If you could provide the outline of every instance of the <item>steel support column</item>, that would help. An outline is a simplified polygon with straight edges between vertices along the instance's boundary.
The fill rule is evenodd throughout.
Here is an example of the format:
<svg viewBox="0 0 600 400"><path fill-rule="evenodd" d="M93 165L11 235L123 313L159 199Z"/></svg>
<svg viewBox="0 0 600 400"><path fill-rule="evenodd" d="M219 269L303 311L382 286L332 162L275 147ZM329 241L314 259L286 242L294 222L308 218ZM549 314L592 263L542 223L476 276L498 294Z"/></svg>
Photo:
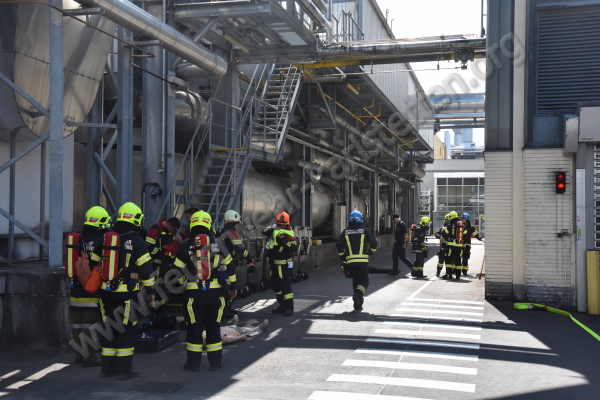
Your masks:
<svg viewBox="0 0 600 400"><path fill-rule="evenodd" d="M166 131L165 140L165 162L166 162L164 175L165 175L165 187L167 187L168 183L174 181L176 172L175 153L175 97L176 91L174 86L166 84L166 116L165 127ZM168 200L165 210L166 216L173 216L174 210L175 195L173 193ZM170 53L166 53L167 58ZM171 72L173 78L175 74ZM169 60L165 60L166 63Z"/></svg>
<svg viewBox="0 0 600 400"><path fill-rule="evenodd" d="M119 127L119 133L117 139L117 170L116 207L118 208L123 204L132 200L132 185L133 165L132 160L133 156L132 152L133 120L133 78L132 55L132 48L124 45L122 42L118 42L118 115L117 124ZM118 27L118 37L129 42L132 40L132 33L122 27Z"/></svg>
<svg viewBox="0 0 600 400"><path fill-rule="evenodd" d="M41 157L40 158L40 209L39 236L43 239L45 239L46 221L46 141L41 143L40 150ZM44 246L40 243L38 257L41 262L44 257L45 250Z"/></svg>
<svg viewBox="0 0 600 400"><path fill-rule="evenodd" d="M99 138L101 132L100 128L87 128L86 165L87 170L86 187L86 208L88 209L101 204L101 170L94 158L94 153L97 149L94 145ZM90 112L88 119L89 122L97 124L103 123L102 106L102 90L99 90L98 94Z"/></svg>
<svg viewBox="0 0 600 400"><path fill-rule="evenodd" d="M303 226L304 219L303 202L297 202L296 198L302 199L301 189L305 186L305 178L304 169L299 166L293 168L293 177L294 181L293 188L295 188L292 193L293 199L293 209L291 221L291 226ZM293 160L303 160L304 156L304 146L297 143L293 143L294 147L293 156Z"/></svg>
<svg viewBox="0 0 600 400"><path fill-rule="evenodd" d="M15 216L15 181L16 167L14 163L10 166L9 203L9 213L13 216ZM8 255L8 265L13 265L14 237L14 223L9 220ZM10 134L10 158L15 157L16 137L16 132L12 131Z"/></svg>
<svg viewBox="0 0 600 400"><path fill-rule="evenodd" d="M370 197L369 201L370 201L369 207L370 227L374 233L372 234L377 234L378 230L378 226L379 220L378 221L379 201L379 174L376 172L372 172L371 177L372 186L369 193Z"/></svg>
<svg viewBox="0 0 600 400"><path fill-rule="evenodd" d="M64 212L63 199L63 191L64 179L63 175L64 151L64 106L63 102L64 86L63 55L63 15L59 10L49 9L49 52L50 104L50 193L49 202L50 206L49 225L49 268L62 268L63 236L63 216ZM62 8L62 0L50 0L50 4Z"/></svg>

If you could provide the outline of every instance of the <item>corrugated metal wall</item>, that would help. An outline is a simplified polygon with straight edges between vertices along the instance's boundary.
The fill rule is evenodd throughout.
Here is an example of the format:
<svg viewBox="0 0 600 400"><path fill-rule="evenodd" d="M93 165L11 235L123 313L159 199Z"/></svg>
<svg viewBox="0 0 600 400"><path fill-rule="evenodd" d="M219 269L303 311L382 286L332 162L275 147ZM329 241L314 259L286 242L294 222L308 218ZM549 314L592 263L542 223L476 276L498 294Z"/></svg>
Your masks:
<svg viewBox="0 0 600 400"><path fill-rule="evenodd" d="M575 268L574 235L558 237L557 233L563 230L569 233L573 232L572 157L563 156L562 149L529 149L524 151L525 181L525 220L523 224L525 230L526 290L529 301L550 305L570 308L574 306L574 279ZM566 183L567 187L566 194L555 194L555 172L566 172L567 179Z"/></svg>
<svg viewBox="0 0 600 400"><path fill-rule="evenodd" d="M513 197L512 184L512 152L492 152L485 154L486 199L485 226L485 262L486 296L512 298L513 286L512 232L515 228L522 229L521 225L513 228L513 206L512 201Z"/></svg>

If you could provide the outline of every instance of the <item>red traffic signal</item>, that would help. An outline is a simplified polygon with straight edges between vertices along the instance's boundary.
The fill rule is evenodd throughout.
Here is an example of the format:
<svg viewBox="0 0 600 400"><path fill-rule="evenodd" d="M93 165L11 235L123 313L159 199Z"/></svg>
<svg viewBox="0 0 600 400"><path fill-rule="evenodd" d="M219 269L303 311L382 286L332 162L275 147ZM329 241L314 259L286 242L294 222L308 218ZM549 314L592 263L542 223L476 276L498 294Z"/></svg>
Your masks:
<svg viewBox="0 0 600 400"><path fill-rule="evenodd" d="M565 193L566 189L566 174L563 172L556 172L556 182L555 186L556 192L557 194L561 194Z"/></svg>

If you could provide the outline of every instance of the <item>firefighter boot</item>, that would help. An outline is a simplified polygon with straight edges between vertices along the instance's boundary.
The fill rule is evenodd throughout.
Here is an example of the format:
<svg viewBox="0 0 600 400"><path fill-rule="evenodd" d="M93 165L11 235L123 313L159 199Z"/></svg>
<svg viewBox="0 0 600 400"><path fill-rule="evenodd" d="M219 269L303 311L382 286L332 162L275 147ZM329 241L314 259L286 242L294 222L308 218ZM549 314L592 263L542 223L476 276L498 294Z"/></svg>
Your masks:
<svg viewBox="0 0 600 400"><path fill-rule="evenodd" d="M364 299L362 295L362 293L355 293L353 296L353 306L355 311L361 311L362 309L362 304L364 303Z"/></svg>
<svg viewBox="0 0 600 400"><path fill-rule="evenodd" d="M222 358L222 349L219 350L207 352L207 357L212 371L215 371L221 368Z"/></svg>
<svg viewBox="0 0 600 400"><path fill-rule="evenodd" d="M200 368L201 357L202 353L200 352L195 352L187 350L187 359L184 365L184 369L187 370L194 372L199 372Z"/></svg>
<svg viewBox="0 0 600 400"><path fill-rule="evenodd" d="M466 269L463 267L462 271L462 275L464 276L468 276L468 265Z"/></svg>
<svg viewBox="0 0 600 400"><path fill-rule="evenodd" d="M442 270L442 269L443 268L438 266L437 268L436 277L440 277L440 274Z"/></svg>
<svg viewBox="0 0 600 400"><path fill-rule="evenodd" d="M117 380L124 380L137 377L140 372L132 368L133 355L129 355L127 356L123 356L117 357L117 369L118 373ZM132 351L133 354L133 348Z"/></svg>
<svg viewBox="0 0 600 400"><path fill-rule="evenodd" d="M461 275L462 268L460 269L456 268L454 269L455 279L458 280L459 280Z"/></svg>
<svg viewBox="0 0 600 400"><path fill-rule="evenodd" d="M276 297L279 304L277 308L271 310L272 313L283 313L285 312L285 308L283 298L283 294L277 294Z"/></svg>

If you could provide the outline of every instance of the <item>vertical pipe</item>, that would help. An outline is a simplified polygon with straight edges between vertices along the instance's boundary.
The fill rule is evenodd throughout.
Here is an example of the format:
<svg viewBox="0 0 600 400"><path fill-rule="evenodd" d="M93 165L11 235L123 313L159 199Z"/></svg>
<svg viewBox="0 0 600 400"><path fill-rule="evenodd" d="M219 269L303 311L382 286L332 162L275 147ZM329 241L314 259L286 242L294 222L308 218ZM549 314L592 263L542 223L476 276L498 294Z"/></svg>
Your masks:
<svg viewBox="0 0 600 400"><path fill-rule="evenodd" d="M15 217L15 164L13 163L10 167L10 176L9 199L9 214ZM14 237L14 223L9 221L9 227L8 250L8 265L13 266ZM10 159L16 156L15 146L16 148L16 132L11 130L10 137Z"/></svg>
<svg viewBox="0 0 600 400"><path fill-rule="evenodd" d="M101 193L100 181L101 177L101 170L94 157L94 153L96 149L94 145L100 133L100 128L87 128L87 143L86 150L87 156L86 165L87 169L86 190L86 208L89 209L94 206L100 205ZM102 123L102 94L100 90L92 107L89 118L90 122L95 123Z"/></svg>
<svg viewBox="0 0 600 400"><path fill-rule="evenodd" d="M45 239L46 211L46 147L46 141L41 143L41 153L40 184L40 213L39 236L43 239ZM44 257L45 250L44 246L40 244L39 247L39 260L42 261Z"/></svg>
<svg viewBox="0 0 600 400"><path fill-rule="evenodd" d="M64 143L63 139L64 129L64 105L63 101L64 93L63 50L63 15L59 10L49 9L49 52L50 104L52 105L50 111L50 193L49 202L50 206L49 225L49 268L62 268L63 205L63 167ZM50 0L51 5L62 8L62 0Z"/></svg>
<svg viewBox="0 0 600 400"><path fill-rule="evenodd" d="M132 48L124 45L121 41L118 44L118 63L119 67L118 80L118 125L120 129L117 140L117 171L116 176L117 180L116 203L117 208L126 202L132 201L132 176L133 172L132 159L133 101L133 79L132 58ZM118 29L118 37L123 40L127 41L131 41L131 32L120 26Z"/></svg>

